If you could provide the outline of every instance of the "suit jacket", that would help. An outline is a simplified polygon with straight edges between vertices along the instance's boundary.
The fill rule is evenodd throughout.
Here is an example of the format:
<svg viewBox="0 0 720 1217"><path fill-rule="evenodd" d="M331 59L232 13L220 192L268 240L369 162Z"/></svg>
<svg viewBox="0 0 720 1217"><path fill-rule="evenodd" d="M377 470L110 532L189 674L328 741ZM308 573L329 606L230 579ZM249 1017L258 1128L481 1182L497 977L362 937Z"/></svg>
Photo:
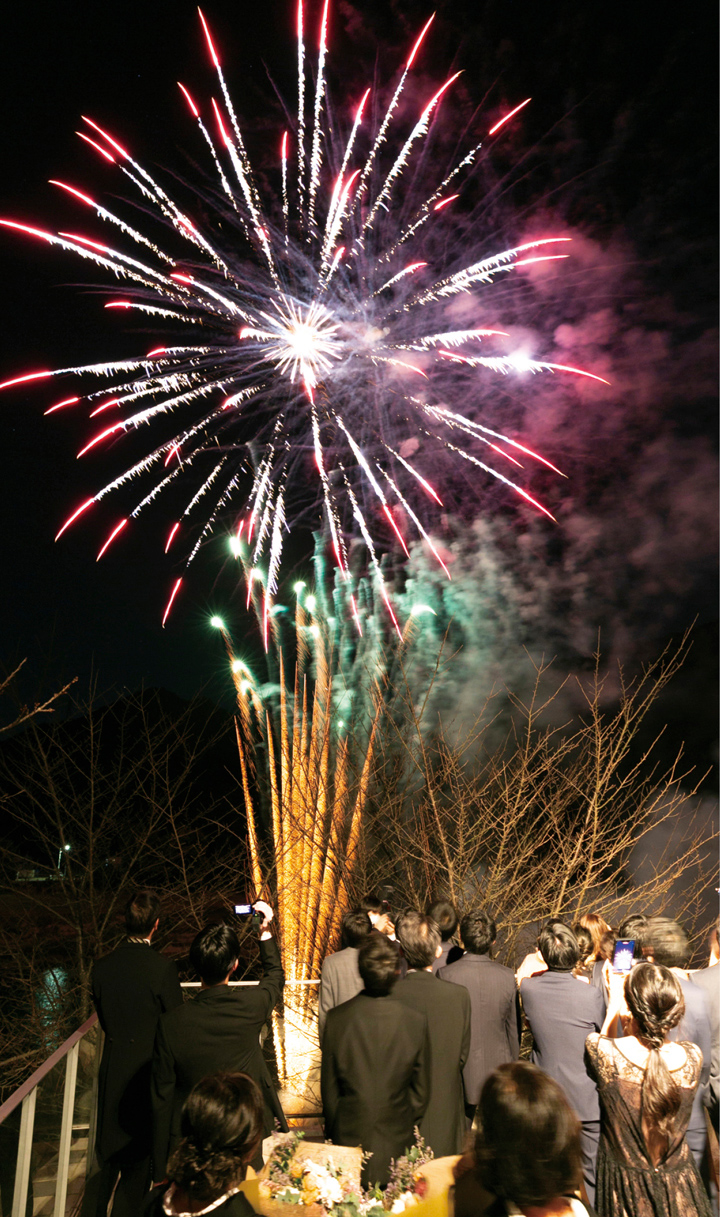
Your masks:
<svg viewBox="0 0 720 1217"><path fill-rule="evenodd" d="M111 953L95 963L92 975L92 995L105 1038L99 1073L97 1151L103 1161L135 1142L142 1156L149 1156L151 1147L150 1086L151 1061L157 1025L161 1015L181 1005L182 995L175 964L155 951L149 944L125 941Z"/></svg>
<svg viewBox="0 0 720 1217"><path fill-rule="evenodd" d="M720 965L716 965L691 973L691 983L704 989L707 996L711 1033L711 1056L709 1086L706 1096L706 1105L716 1112L720 1101Z"/></svg>
<svg viewBox="0 0 720 1217"><path fill-rule="evenodd" d="M358 949L349 947L327 957L322 964L318 1014L319 1022L319 1036L321 1044L326 1020L329 1010L351 999L363 989L363 983L358 968Z"/></svg>
<svg viewBox="0 0 720 1217"><path fill-rule="evenodd" d="M467 952L462 958L440 970L439 978L465 987L469 991L471 1010L471 1039L469 1056L464 1068L465 1095L468 1104L477 1104L485 1078L499 1065L519 1058L519 1033L516 983L512 970L490 959L489 955L479 955Z"/></svg>
<svg viewBox="0 0 720 1217"><path fill-rule="evenodd" d="M521 987L521 996L524 1012L530 1024L534 1043L532 1060L559 1083L580 1120L584 1122L600 1121L600 1110L596 1084L587 1066L585 1041L590 1032L600 1032L605 1016L605 1004L601 991L573 977L571 973L549 971L524 980Z"/></svg>
<svg viewBox="0 0 720 1217"><path fill-rule="evenodd" d="M242 1071L255 1080L263 1095L265 1111L264 1130L266 1135L272 1131L276 1117L286 1131L287 1125L260 1046L259 1036L282 992L284 975L277 943L269 939L259 943L263 974L259 986L233 989L221 984L200 991L191 1001L163 1016L158 1026L152 1067L153 1153L154 1179L163 1179L168 1156L180 1138L180 1119L182 1106L190 1091L201 1078L219 1070Z"/></svg>
<svg viewBox="0 0 720 1217"><path fill-rule="evenodd" d="M432 966L432 970L433 974L437 974L440 969L462 958L464 952L462 948L450 940L442 943L442 954L433 961Z"/></svg>
<svg viewBox="0 0 720 1217"><path fill-rule="evenodd" d="M419 1011L407 1008L392 996L372 997L364 991L351 1000L329 1011L323 1040L321 1090L326 1136L338 1145L360 1146L374 1156L363 1166L362 1179L365 1187L371 1182L388 1183L390 1159L401 1155L414 1144L414 1128L425 1112L429 1096L430 1068L430 1048L426 1017Z"/></svg>
<svg viewBox="0 0 720 1217"><path fill-rule="evenodd" d="M462 1069L469 1056L471 1031L471 1011L469 994L464 987L449 984L426 971L409 971L406 977L396 982L392 995L407 1006L424 1013L427 1020L430 1043L430 1094L428 1106L419 1124L419 1130L427 1145L432 1148L436 1157L461 1154L466 1136L466 1125Z"/></svg>
<svg viewBox="0 0 720 1217"><path fill-rule="evenodd" d="M712 1049L712 1037L709 998L701 986L682 976L678 976L685 1000L685 1013L679 1025L670 1031L668 1038L674 1041L689 1041L696 1044L703 1053L703 1064L699 1082L694 1098L686 1135L686 1139L697 1161L701 1161L704 1152L707 1135L704 1111L711 1071Z"/></svg>

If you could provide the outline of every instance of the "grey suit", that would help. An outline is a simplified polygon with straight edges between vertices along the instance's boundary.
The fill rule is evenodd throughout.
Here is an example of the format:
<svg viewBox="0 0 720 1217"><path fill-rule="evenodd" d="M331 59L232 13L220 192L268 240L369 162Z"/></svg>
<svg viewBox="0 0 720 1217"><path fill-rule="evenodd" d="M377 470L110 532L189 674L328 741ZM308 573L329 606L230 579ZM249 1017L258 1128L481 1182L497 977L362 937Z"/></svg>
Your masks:
<svg viewBox="0 0 720 1217"><path fill-rule="evenodd" d="M356 996L364 988L358 967L358 958L359 952L357 948L349 947L327 957L322 964L318 1014L319 1020L319 1036L321 1045L328 1011Z"/></svg>
<svg viewBox="0 0 720 1217"><path fill-rule="evenodd" d="M670 1032L668 1038L674 1041L690 1041L699 1047L703 1055L703 1065L697 1090L695 1094L689 1123L685 1136L699 1169L702 1165L707 1137L704 1108L711 1070L712 1043L711 1020L709 998L703 988L692 981L678 976L685 1001L685 1014L679 1025Z"/></svg>
<svg viewBox="0 0 720 1217"><path fill-rule="evenodd" d="M463 986L469 991L471 1010L471 1033L470 1052L463 1071L466 1102L470 1108L477 1105L485 1078L499 1065L517 1059L519 1055L519 1041L516 985L512 970L490 959L489 955L479 955L467 952L462 958L440 970L437 975L442 980Z"/></svg>
<svg viewBox="0 0 720 1217"><path fill-rule="evenodd" d="M585 1043L588 1034L601 1031L605 1014L605 1003L601 991L577 979L568 972L549 971L523 980L521 996L525 1015L530 1025L534 1042L532 1060L559 1083L581 1122L581 1140L584 1176L590 1204L594 1203L595 1175L600 1126L600 1108L596 1084L587 1066Z"/></svg>
<svg viewBox="0 0 720 1217"><path fill-rule="evenodd" d="M441 969L458 960L463 956L463 949L451 940L442 942L442 954L433 961L432 965L432 972L436 975Z"/></svg>
<svg viewBox="0 0 720 1217"><path fill-rule="evenodd" d="M704 989L708 999L711 1029L711 1060L709 1086L705 1098L706 1105L709 1109L716 1131L718 1126L718 1115L720 1103L720 965L716 965L694 972L690 978L692 983Z"/></svg>

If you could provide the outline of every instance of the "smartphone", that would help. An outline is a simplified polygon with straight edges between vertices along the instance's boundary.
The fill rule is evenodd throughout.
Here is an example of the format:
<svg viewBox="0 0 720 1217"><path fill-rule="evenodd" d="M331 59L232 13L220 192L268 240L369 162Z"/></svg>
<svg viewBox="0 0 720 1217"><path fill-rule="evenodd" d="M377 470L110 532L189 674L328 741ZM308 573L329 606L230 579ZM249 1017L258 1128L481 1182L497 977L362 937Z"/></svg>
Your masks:
<svg viewBox="0 0 720 1217"><path fill-rule="evenodd" d="M233 907L234 913L238 916L249 916L253 914L253 906L249 904L235 904Z"/></svg>
<svg viewBox="0 0 720 1217"><path fill-rule="evenodd" d="M616 973L628 973L632 968L634 957L635 940L617 940L614 949L612 961L612 970Z"/></svg>

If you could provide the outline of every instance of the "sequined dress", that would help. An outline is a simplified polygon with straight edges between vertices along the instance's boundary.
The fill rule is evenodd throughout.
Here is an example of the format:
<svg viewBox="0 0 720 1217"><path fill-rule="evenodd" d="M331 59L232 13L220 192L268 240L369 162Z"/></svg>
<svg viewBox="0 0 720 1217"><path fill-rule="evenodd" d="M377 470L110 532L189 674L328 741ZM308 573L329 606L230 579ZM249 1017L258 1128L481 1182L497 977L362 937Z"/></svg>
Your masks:
<svg viewBox="0 0 720 1217"><path fill-rule="evenodd" d="M686 1062L670 1072L681 1089L681 1105L675 1121L675 1128L664 1156L655 1164L649 1155L641 1123L641 1090L645 1069L626 1058L613 1039L591 1033L586 1042L587 1051L598 1086L602 1117L597 1169L596 1209L600 1217L701 1217L712 1217L709 1201L685 1137L702 1065L702 1055L696 1045L685 1041Z"/></svg>

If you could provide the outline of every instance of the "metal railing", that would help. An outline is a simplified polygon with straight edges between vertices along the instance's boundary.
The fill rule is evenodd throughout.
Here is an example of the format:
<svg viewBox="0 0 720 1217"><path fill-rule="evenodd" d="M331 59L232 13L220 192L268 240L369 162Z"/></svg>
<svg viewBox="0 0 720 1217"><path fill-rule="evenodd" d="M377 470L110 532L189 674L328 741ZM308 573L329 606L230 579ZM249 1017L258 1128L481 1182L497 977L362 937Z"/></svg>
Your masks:
<svg viewBox="0 0 720 1217"><path fill-rule="evenodd" d="M92 1014L0 1107L0 1129L7 1133L0 1151L5 1158L2 1179L7 1183L13 1173L8 1167L8 1141L14 1140L10 1117L19 1112L11 1217L45 1216L66 1217L69 1185L74 1184L73 1213L80 1204L85 1184L92 1171L97 1120L98 1074L104 1038L96 1014ZM39 1096L47 1099L44 1122L51 1125L49 1141L44 1128L43 1152L35 1155L38 1160L32 1170ZM84 1087L80 1112L76 1111L78 1079L81 1072ZM319 985L319 980L289 982L285 987L292 988ZM255 987L259 980L231 982L231 987ZM182 989L200 988L200 982L182 982ZM7 1212L7 1200L2 1195L2 1211ZM289 1113L291 1117L301 1118L307 1113ZM82 1152L83 1134L87 1135L86 1149ZM87 1050L82 1057L81 1050L84 1042ZM64 1063L64 1078L59 1077ZM76 1159L71 1170L73 1151Z"/></svg>
<svg viewBox="0 0 720 1217"><path fill-rule="evenodd" d="M12 1217L26 1217L27 1211L38 1096L41 1086L64 1061L65 1070L56 1161L54 1165L55 1186L54 1191L53 1217L65 1217L73 1133L87 1130L88 1146L94 1141L97 1104L97 1078L101 1037L97 1035L93 1053L92 1080L92 1093L88 1123L75 1123L74 1119L80 1048L81 1043L98 1024L97 1014L92 1014L0 1107L0 1125L4 1124L13 1113L20 1109L20 1119L14 1177Z"/></svg>

